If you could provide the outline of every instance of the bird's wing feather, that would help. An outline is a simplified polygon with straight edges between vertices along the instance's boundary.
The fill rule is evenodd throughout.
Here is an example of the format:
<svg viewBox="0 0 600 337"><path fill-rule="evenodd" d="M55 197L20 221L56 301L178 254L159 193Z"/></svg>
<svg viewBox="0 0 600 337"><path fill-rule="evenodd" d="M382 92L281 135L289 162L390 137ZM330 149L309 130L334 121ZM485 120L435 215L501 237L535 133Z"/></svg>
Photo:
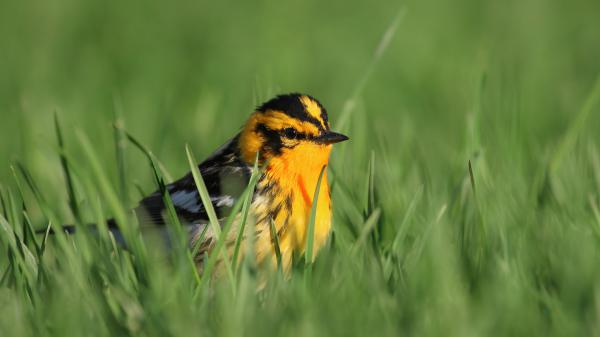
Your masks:
<svg viewBox="0 0 600 337"><path fill-rule="evenodd" d="M205 183L218 219L226 217L236 201L247 186L251 172L251 167L240 159L237 148L237 137L225 144L211 156L199 165L199 170ZM181 221L188 224L208 223L208 216L197 189L192 174L188 172L186 176L166 186L176 211ZM142 200L136 210L141 223L161 225L166 221L165 207L160 191L157 191Z"/></svg>

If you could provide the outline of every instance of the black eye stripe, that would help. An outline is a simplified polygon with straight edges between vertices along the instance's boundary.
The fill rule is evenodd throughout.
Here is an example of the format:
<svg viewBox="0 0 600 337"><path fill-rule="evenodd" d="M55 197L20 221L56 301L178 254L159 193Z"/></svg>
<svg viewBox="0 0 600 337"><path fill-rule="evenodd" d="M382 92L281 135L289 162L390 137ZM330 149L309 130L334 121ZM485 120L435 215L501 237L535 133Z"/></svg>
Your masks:
<svg viewBox="0 0 600 337"><path fill-rule="evenodd" d="M299 132L296 129L292 128L287 128L283 130L283 136L289 139L303 140L307 138L307 136L305 133Z"/></svg>
<svg viewBox="0 0 600 337"><path fill-rule="evenodd" d="M256 127L256 131L264 136L265 140L261 148L261 152L272 152L276 154L280 154L282 149L283 145L281 141L281 137L278 132L278 131L270 129L264 124L258 124Z"/></svg>
<svg viewBox="0 0 600 337"><path fill-rule="evenodd" d="M256 126L256 131L261 134L266 138L267 142L276 147L280 148L282 145L281 138L285 138L299 140L310 140L314 139L314 136L305 133L299 132L292 128L287 128L279 130L270 129L265 125L261 123ZM296 132L294 137L289 137L285 134L287 129L292 129Z"/></svg>
<svg viewBox="0 0 600 337"><path fill-rule="evenodd" d="M303 140L309 138L307 134L300 132L293 128L289 127L279 131L279 134L283 137L290 139Z"/></svg>

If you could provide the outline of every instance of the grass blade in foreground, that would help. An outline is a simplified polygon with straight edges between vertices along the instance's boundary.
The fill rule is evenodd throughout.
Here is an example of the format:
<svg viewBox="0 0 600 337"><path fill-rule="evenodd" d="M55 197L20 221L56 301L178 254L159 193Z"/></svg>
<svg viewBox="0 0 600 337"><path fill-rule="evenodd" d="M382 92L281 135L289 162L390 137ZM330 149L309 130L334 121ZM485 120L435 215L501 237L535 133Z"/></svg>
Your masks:
<svg viewBox="0 0 600 337"><path fill-rule="evenodd" d="M124 131L124 121L122 107L119 97L114 97L113 101L114 123L114 133L115 151L117 163L119 183L119 195L123 203L126 204L129 199L127 184L126 161L125 154L127 142L127 137Z"/></svg>
<svg viewBox="0 0 600 337"><path fill-rule="evenodd" d="M210 224L214 234L217 238L220 236L221 230L217 216L215 211L208 191L205 183L198 169L197 162L190 149L186 143L186 152L188 160L194 180L203 204L205 208L208 215Z"/></svg>
<svg viewBox="0 0 600 337"><path fill-rule="evenodd" d="M208 279L209 279L215 266L221 250L223 247L228 234L231 227L236 218L240 219L239 227L238 231L242 231L245 226L248 210L242 210L242 215L238 214L241 208L247 204L251 198L259 176L258 169L255 169L251 177L248 185L240 197L236 202L233 207L223 226L223 230L209 257L205 261L205 266L200 284L196 290L194 297L197 297L201 292ZM227 268L231 268L231 263L228 258L226 252L223 252L223 258ZM236 247L238 250L241 239L241 235L238 235L236 242ZM234 266L237 262L237 255L235 251L232 259ZM228 271L233 287L234 283L233 274Z"/></svg>
<svg viewBox="0 0 600 337"><path fill-rule="evenodd" d="M219 252L216 248L218 246L222 246L227 236L227 230L225 233L221 233L220 224L213 206L211 198L209 194L205 183L199 171L197 162L190 149L188 144L186 144L186 153L195 184L209 218L209 222L218 243L210 257L209 262L214 258L216 264L216 257ZM232 289L235 289L235 284L231 264L225 252L223 255L223 262L226 266L227 272L231 282ZM207 267L201 280L201 285L206 276L210 274ZM236 213L233 211L229 218ZM232 224L230 223L228 218L228 225Z"/></svg>
<svg viewBox="0 0 600 337"><path fill-rule="evenodd" d="M248 220L249 208L252 201L252 197L253 193L248 192L243 199L244 201L240 222L240 227L238 231L238 235L236 239L232 260L234 264L237 264L241 242L243 238L244 233L247 220ZM248 191L253 191L259 177L260 177L259 172L258 163L259 153L257 153L254 164L252 174L250 178L249 184L247 188Z"/></svg>
<svg viewBox="0 0 600 337"><path fill-rule="evenodd" d="M181 249L186 249L186 238L174 206L169 192L166 187L163 177L160 172L156 164L154 155L148 151L147 156L150 162L153 172L155 180L157 184L162 197L163 202L166 208L169 219L168 224L173 233L177 238L178 245L176 250L181 253Z"/></svg>
<svg viewBox="0 0 600 337"><path fill-rule="evenodd" d="M55 112L54 118L56 135L60 152L60 159L61 165L65 178L67 186L67 191L69 200L69 204L75 218L79 222L81 222L81 218L80 213L75 194L74 185L70 169L67 160L65 153L65 147L63 135L61 126L59 121L58 114Z"/></svg>
<svg viewBox="0 0 600 337"><path fill-rule="evenodd" d="M14 257L15 257L20 269L27 277L29 284L33 284L37 276L38 269L37 266L37 262L34 256L28 248L14 232L7 220L0 214L0 238L5 238L1 240L5 242L9 250L12 251Z"/></svg>
<svg viewBox="0 0 600 337"><path fill-rule="evenodd" d="M35 231L31 222L27 214L28 211L24 201L25 199L24 190L20 183L17 175L13 167L11 165L11 170L13 174L14 178L21 200L23 201L21 213L23 217L22 220L22 229L23 241L27 246L29 242L32 242L39 257L40 250L37 241L35 237Z"/></svg>
<svg viewBox="0 0 600 337"><path fill-rule="evenodd" d="M124 236L126 244L136 257L137 262L136 266L141 275L140 280L147 280L147 256L145 244L140 238L139 226L136 221L132 221L125 210L125 205L122 205L118 195L114 191L111 183L104 171L102 166L88 138L81 132L76 132L83 150L91 166L92 174L95 178L98 186L102 194L106 200L111 211L121 232Z"/></svg>
<svg viewBox="0 0 600 337"><path fill-rule="evenodd" d="M279 242L279 238L277 234L277 230L274 222L272 218L271 218L269 222L270 224L270 231L272 243L274 247L276 258L278 271L282 272L282 259L280 247Z"/></svg>
<svg viewBox="0 0 600 337"><path fill-rule="evenodd" d="M114 124L114 128L120 129L130 142L144 154L148 157L151 152L147 147L143 145L140 141L131 134L120 125ZM168 171L162 162L158 158L154 158L155 161L162 174L167 182L173 181L172 175Z"/></svg>
<svg viewBox="0 0 600 337"><path fill-rule="evenodd" d="M358 239L357 240L353 248L353 253L357 253L360 247L366 242L369 235L375 227L381 215L381 209L377 208L369 215L362 227L363 228Z"/></svg>
<svg viewBox="0 0 600 337"><path fill-rule="evenodd" d="M316 186L313 198L312 203L309 221L307 229L307 235L305 253L305 266L308 272L305 276L309 277L311 272L313 259L314 233L315 230L316 212L321 183L327 166L323 166L319 175Z"/></svg>

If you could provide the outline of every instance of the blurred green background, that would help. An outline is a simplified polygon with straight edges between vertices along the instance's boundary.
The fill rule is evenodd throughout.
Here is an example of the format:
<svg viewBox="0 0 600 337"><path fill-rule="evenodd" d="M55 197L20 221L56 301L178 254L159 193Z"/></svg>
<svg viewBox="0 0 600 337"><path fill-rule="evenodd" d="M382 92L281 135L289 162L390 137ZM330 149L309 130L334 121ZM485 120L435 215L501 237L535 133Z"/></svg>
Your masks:
<svg viewBox="0 0 600 337"><path fill-rule="evenodd" d="M66 146L73 161L85 167L86 159L77 134L89 138L116 190L118 179L113 130L116 109L122 113L126 129L149 147L176 178L188 171L184 148L187 142L201 159L236 133L255 106L277 93L302 92L316 96L327 108L334 128L349 134L352 140L333 151L335 230L338 245L326 250L307 293L302 282L283 283L264 301L252 299L233 327L226 324L228 313L239 304L234 300L191 301L187 289L158 290L178 283L162 273L146 294L136 288L122 290L123 315L114 317L67 298L81 296L95 286L69 281L69 273L58 274L65 289L51 296L39 290L47 306L33 307L4 287L0 293L0 327L10 335L46 334L63 335L181 335L198 334L253 335L438 335L566 335L597 334L600 300L600 214L596 212L600 190L600 107L593 104L599 88L593 86L600 73L600 2L591 0L518 0L496 1L456 0L360 1L151 1L0 0L0 186L16 191L11 165L19 161L30 171L51 206L65 223L72 222L53 122L55 112L62 122ZM148 192L155 189L152 172L143 156L130 146L126 152L128 180ZM381 211L368 242L357 258L345 248L353 245L376 208ZM28 209L37 227L45 224L43 213L33 205ZM375 177L375 204L369 206L368 187L368 173ZM467 166L472 159L478 195L473 195ZM89 202L83 192L78 192L84 208ZM99 320L101 328L89 330L89 325ZM121 282L107 281L120 292ZM177 306L177 300L193 308Z"/></svg>
<svg viewBox="0 0 600 337"><path fill-rule="evenodd" d="M421 1L391 2L303 1L282 3L266 1L212 3L199 1L2 1L0 16L0 108L2 112L0 152L0 181L10 180L8 164L15 157L29 165L45 183L60 185L57 160L53 150L54 136L51 120L56 110L67 127L83 130L94 142L104 158L112 159L112 124L115 99L121 104L127 128L178 173L186 168L182 148L189 141L202 157L237 131L254 106L274 94L295 91L310 93L324 102L335 122L343 105L365 73L382 36L399 11L406 11L390 44L359 98L369 129L394 144L418 140L421 153L431 160L429 168L446 170L451 163L465 160L457 155L465 141L466 116L476 108L482 75L488 76L480 132L486 141L519 142L517 151L529 151L533 157L540 156L578 112L600 68L600 25L597 20L600 7L595 1ZM505 139L507 128L522 140ZM132 171L142 170L134 161ZM590 120L598 128L598 117Z"/></svg>

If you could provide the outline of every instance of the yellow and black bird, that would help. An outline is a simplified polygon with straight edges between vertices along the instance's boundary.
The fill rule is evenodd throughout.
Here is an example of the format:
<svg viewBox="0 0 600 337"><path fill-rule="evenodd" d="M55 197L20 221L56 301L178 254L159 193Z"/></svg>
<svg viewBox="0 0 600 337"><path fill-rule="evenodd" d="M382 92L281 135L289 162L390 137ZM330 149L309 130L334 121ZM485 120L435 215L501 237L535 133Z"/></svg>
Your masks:
<svg viewBox="0 0 600 337"><path fill-rule="evenodd" d="M306 246L307 230L314 194L321 171L328 165L332 144L348 140L347 136L331 131L326 109L312 96L293 93L278 96L259 106L251 115L240 132L204 161L198 167L207 187L213 206L221 221L225 218L242 192L239 186L245 187L248 183L257 154L263 169L255 188L249 212L255 221L254 230L244 232L254 236L256 261L275 263L275 251L271 234L272 221L279 243L283 271L289 271L294 253L302 255ZM199 195L193 177L190 173L166 187L180 220L189 228L191 246L195 246L203 231L200 254L211 251L216 241L215 236L209 225L208 215ZM331 208L330 193L325 170L320 188L315 220L313 259L328 237L331 227ZM168 221L161 193L158 191L141 200L135 211L141 223L163 225ZM238 227L234 224L226 239L227 246L232 246L238 234ZM108 221L114 234L117 229L114 221Z"/></svg>

